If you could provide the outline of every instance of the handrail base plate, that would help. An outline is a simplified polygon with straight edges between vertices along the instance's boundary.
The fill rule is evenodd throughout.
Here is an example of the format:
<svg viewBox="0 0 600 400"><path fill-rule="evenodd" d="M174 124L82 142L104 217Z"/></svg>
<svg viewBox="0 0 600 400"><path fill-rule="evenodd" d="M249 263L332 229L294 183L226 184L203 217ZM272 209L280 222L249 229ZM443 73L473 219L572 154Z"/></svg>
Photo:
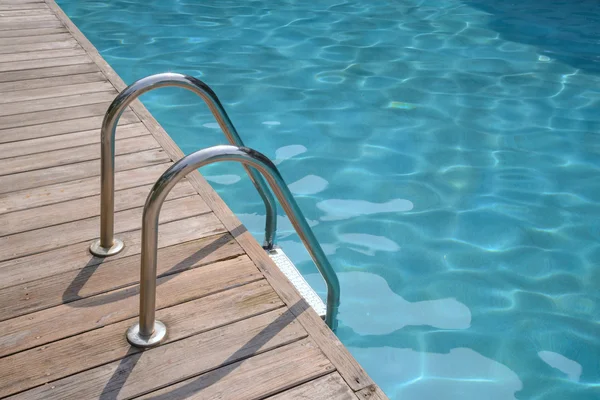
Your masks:
<svg viewBox="0 0 600 400"><path fill-rule="evenodd" d="M129 328L126 335L128 342L132 345L136 347L143 348L147 348L154 347L160 344L162 340L166 337L167 330L165 325L161 321L156 320L154 326L154 331L151 336L144 336L140 335L139 328L139 322Z"/></svg>
<svg viewBox="0 0 600 400"><path fill-rule="evenodd" d="M124 242L114 237L113 245L109 248L102 247L100 244L100 239L95 240L90 246L90 252L94 255L98 257L106 257L114 255L120 252L124 247Z"/></svg>

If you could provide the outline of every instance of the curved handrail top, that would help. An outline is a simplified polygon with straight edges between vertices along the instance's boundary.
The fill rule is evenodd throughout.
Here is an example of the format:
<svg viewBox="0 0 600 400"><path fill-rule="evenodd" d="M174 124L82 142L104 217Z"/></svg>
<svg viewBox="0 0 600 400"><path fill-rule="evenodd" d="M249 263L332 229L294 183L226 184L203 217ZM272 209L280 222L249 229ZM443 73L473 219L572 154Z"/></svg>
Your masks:
<svg viewBox="0 0 600 400"><path fill-rule="evenodd" d="M157 74L142 78L136 81L123 90L110 105L105 115L103 122L103 135L109 132L114 136L113 125L116 127L119 118L122 113L129 104L140 96L152 90L163 87L179 87L187 89L199 95L205 102L208 106L211 112L230 141L238 145L243 145L237 131L223 107L214 91L204 82L192 76L170 72Z"/></svg>
<svg viewBox="0 0 600 400"><path fill-rule="evenodd" d="M157 227L160 210L165 199L175 184L192 171L209 164L224 161L236 161L254 168L264 176L287 214L292 224L308 251L325 281L328 289L327 298L327 323L334 330L336 326L336 317L339 304L340 286L338 278L294 198L277 168L270 159L259 152L249 148L226 145L220 145L197 151L181 159L164 172L154 185L149 194L144 209L142 235L142 256L148 255L151 250L150 245L156 250L157 238L156 229L147 229L151 227ZM142 271L145 261L155 265L156 256L149 259L142 258Z"/></svg>
<svg viewBox="0 0 600 400"><path fill-rule="evenodd" d="M120 118L127 106L143 94L151 90L163 87L180 87L192 91L201 97L205 102L230 143L239 146L245 146L228 115L216 95L210 87L202 81L194 77L182 74L169 72L152 75L138 80L130 85L121 92L110 105L104 117L101 130L101 230L99 244L100 249L110 249L114 242L114 165L116 129ZM263 178L253 170L246 168L251 181L256 188L266 207L265 236L264 249L272 249L275 240L277 224L277 205ZM92 250L93 254L100 255L99 253ZM117 251L108 254L116 254Z"/></svg>

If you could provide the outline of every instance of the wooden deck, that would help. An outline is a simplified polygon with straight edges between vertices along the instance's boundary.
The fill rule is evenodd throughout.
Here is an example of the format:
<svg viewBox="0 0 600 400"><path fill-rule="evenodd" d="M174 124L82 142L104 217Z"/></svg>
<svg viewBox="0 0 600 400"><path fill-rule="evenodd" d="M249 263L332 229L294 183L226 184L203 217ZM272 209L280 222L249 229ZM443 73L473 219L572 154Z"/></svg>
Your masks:
<svg viewBox="0 0 600 400"><path fill-rule="evenodd" d="M141 213L150 186L170 164L184 155L143 106L136 101L121 119L116 146L116 231L126 244L124 252L104 260L91 256L87 247L99 235L99 128L106 109L124 83L52 0L0 0L0 398L39 399L150 399L385 399L383 394L302 298L198 172L176 186L162 209L159 236L158 318L167 324L169 333L164 345L144 351L128 346L124 332L137 319Z"/></svg>

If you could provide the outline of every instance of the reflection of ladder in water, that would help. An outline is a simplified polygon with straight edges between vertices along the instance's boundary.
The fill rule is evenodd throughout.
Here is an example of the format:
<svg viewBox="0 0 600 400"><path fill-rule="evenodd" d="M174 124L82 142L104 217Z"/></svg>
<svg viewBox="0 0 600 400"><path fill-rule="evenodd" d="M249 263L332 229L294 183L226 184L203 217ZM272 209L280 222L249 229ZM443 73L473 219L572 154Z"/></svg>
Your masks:
<svg viewBox="0 0 600 400"><path fill-rule="evenodd" d="M189 173L205 165L221 161L236 161L243 164L266 207L266 219L264 248L270 257L296 288L308 303L327 323L331 328L335 330L340 290L337 277L282 177L273 163L263 154L245 147L236 130L216 95L205 83L193 77L171 73L148 76L135 82L120 93L109 107L104 119L101 132L101 227L100 238L91 244L90 250L95 256L105 257L116 254L122 250L124 245L122 241L114 237L114 143L117 124L126 107L140 95L156 88L171 86L181 87L192 91L200 96L207 104L232 146L217 146L195 152L183 158L170 167L157 181L151 190L144 207L142 235L142 263L140 285L140 322L129 329L128 338L131 344L141 347L149 347L159 344L166 334L166 327L155 318L156 266L158 218L162 204L172 187ZM275 247L274 242L276 234L276 202L268 186L270 186L289 217L296 231L308 250L327 285L327 306L304 279L282 249Z"/></svg>

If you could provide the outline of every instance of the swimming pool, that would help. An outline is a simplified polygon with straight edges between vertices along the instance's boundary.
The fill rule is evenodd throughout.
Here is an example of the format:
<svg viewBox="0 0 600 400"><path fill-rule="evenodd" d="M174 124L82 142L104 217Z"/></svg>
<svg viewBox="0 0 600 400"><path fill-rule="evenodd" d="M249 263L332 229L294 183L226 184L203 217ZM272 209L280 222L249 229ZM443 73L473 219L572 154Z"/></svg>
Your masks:
<svg viewBox="0 0 600 400"><path fill-rule="evenodd" d="M600 397L600 293L600 112L600 3L594 0L579 1L525 0L518 3L496 0L378 0L258 1L58 0L61 6L126 82L167 70L195 75L214 87L246 143L275 159L340 277L343 291L339 337L392 399L596 399ZM166 89L143 96L144 102L185 153L224 141L206 107L188 92ZM265 209L240 166L217 165L202 171L249 229L261 240ZM321 294L325 289L288 222L281 216L279 243Z"/></svg>

